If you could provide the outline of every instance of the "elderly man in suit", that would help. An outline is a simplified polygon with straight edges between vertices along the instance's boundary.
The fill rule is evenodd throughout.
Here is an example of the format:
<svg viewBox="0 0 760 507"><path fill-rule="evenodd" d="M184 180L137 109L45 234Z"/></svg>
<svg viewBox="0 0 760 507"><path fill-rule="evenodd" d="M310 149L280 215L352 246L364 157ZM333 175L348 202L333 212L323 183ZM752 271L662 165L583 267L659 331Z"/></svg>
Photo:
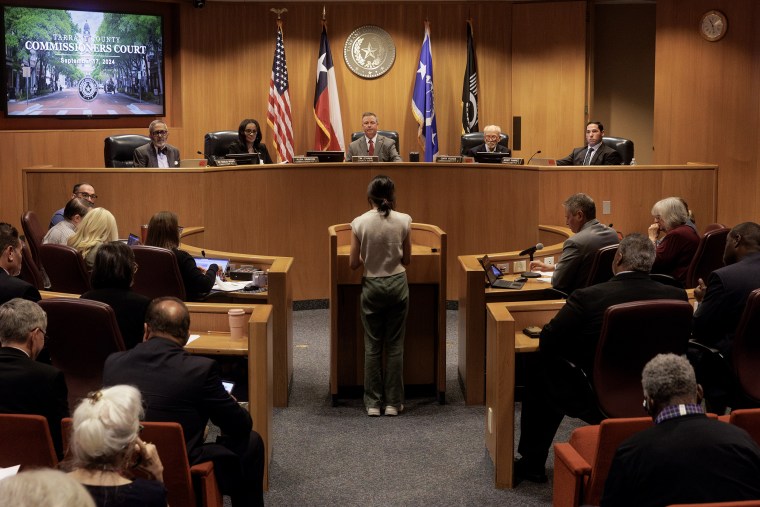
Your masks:
<svg viewBox="0 0 760 507"><path fill-rule="evenodd" d="M484 128L484 144L479 145L472 148L467 152L467 156L475 157L478 152L488 152L505 153L509 151L507 148L499 144L501 137L501 128L497 125L489 125Z"/></svg>
<svg viewBox="0 0 760 507"><path fill-rule="evenodd" d="M135 167L175 168L179 166L180 158L180 153L177 148L167 143L169 132L167 124L160 120L154 120L149 126L149 134L152 142L135 149L133 158Z"/></svg>
<svg viewBox="0 0 760 507"><path fill-rule="evenodd" d="M213 359L187 354L184 349L189 338L190 316L186 305L177 298L165 297L153 299L146 312L144 341L129 351L115 353L108 357L104 367L103 386L126 384L136 386L141 392L146 409L145 416L147 421L176 422L182 425L191 464L212 460L222 494L231 496L233 506L263 506L264 444L259 434L252 430L252 418L223 387L219 367ZM204 432L210 419L223 433L215 443L204 444Z"/></svg>
<svg viewBox="0 0 760 507"><path fill-rule="evenodd" d="M526 390L521 412L521 435L518 450L522 457L515 465L515 476L517 480L525 479L537 482L545 482L547 478L544 467L553 438L565 414L552 401L550 386L566 386L568 380L551 367L552 362L559 356L582 368L586 372L590 373L601 331L605 312L611 305L642 300L665 299L688 300L684 289L669 286L652 280L649 275L655 256L655 248L651 241L641 234L632 234L623 239L614 258L612 267L615 276L609 281L574 291L560 311L542 330L539 343L540 355L526 381ZM569 399L573 392L568 392L567 406L577 406L581 414L589 401Z"/></svg>
<svg viewBox="0 0 760 507"><path fill-rule="evenodd" d="M22 261L22 244L17 230L11 225L7 223L0 223L0 304L4 303L14 298L19 297L35 302L40 300L41 296L37 288L25 281L16 277L21 273Z"/></svg>
<svg viewBox="0 0 760 507"><path fill-rule="evenodd" d="M603 144L602 139L604 135L604 128L602 123L597 121L591 121L586 126L586 136L587 145L582 147L576 148L566 157L556 161L557 166L574 165L621 165L623 162L621 155L615 150Z"/></svg>
<svg viewBox="0 0 760 507"><path fill-rule="evenodd" d="M58 457L62 458L61 419L69 415L67 396L67 388L63 374L60 370L35 360L45 344L47 321L46 313L36 303L19 298L15 298L0 306L0 384L3 393L0 397L0 413L33 414L44 416L47 420Z"/></svg>
<svg viewBox="0 0 760 507"><path fill-rule="evenodd" d="M392 139L386 137L378 134L378 129L379 121L376 114L371 112L365 112L362 116L362 126L365 135L350 144L347 153L347 160L351 160L352 156L378 156L379 162L401 162L402 160L396 148L395 143Z"/></svg>

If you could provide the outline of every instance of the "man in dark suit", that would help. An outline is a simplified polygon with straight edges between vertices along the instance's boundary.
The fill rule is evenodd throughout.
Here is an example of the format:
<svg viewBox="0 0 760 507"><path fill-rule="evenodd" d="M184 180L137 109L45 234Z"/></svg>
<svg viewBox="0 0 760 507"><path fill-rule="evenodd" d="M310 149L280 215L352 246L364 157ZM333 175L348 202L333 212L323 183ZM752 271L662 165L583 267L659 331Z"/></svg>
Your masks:
<svg viewBox="0 0 760 507"><path fill-rule="evenodd" d="M0 413L34 414L43 416L47 419L54 445L59 459L63 456L61 436L61 419L69 415L67 396L67 388L63 374L60 370L35 360L45 343L47 320L46 314L36 303L16 297L0 306L0 390L3 394L0 398Z"/></svg>
<svg viewBox="0 0 760 507"><path fill-rule="evenodd" d="M561 256L555 265L548 265L540 261L531 261L530 270L538 269L542 271L553 271L552 287L569 295L576 289L585 286L594 256L600 248L618 243L618 237L616 231L600 223L596 218L596 210L594 201L589 195L578 193L569 197L563 204L565 211L566 224L574 234L564 242Z"/></svg>
<svg viewBox="0 0 760 507"><path fill-rule="evenodd" d="M509 150L505 147L499 144L498 144L501 138L501 130L500 126L494 125L489 125L484 128L484 139L485 143L472 148L467 152L466 156L474 157L479 152L488 152L507 153Z"/></svg>
<svg viewBox="0 0 760 507"><path fill-rule="evenodd" d="M621 165L623 162L621 155L615 150L603 144L602 139L604 135L604 128L601 122L594 121L588 123L586 127L586 137L587 145L582 147L576 148L567 157L556 160L556 166L577 165Z"/></svg>
<svg viewBox="0 0 760 507"><path fill-rule="evenodd" d="M564 415L551 401L548 386L565 384L568 379L559 378L549 366L557 356L564 358L590 373L601 331L605 311L612 305L634 301L658 299L676 299L686 301L687 297L685 290L659 283L650 279L649 275L655 256L654 244L641 234L632 234L623 239L613 261L613 272L615 276L609 281L574 291L560 311L542 330L539 343L540 351L537 363L526 380L526 390L522 406L520 443L518 449L522 457L515 465L515 478L542 482L546 481L544 466L552 441ZM584 400L577 400L578 407L583 408Z"/></svg>
<svg viewBox="0 0 760 507"><path fill-rule="evenodd" d="M173 421L182 425L191 464L212 460L222 494L231 495L233 506L263 505L264 446L259 434L252 430L252 418L223 387L217 363L213 359L187 354L183 348L189 339L190 317L187 307L180 299L165 297L152 300L146 313L145 340L130 351L114 353L106 360L103 377L104 386L123 384L133 385L141 391L148 421ZM204 444L204 433L209 419L220 428L222 434L215 443Z"/></svg>
<svg viewBox="0 0 760 507"><path fill-rule="evenodd" d="M347 160L350 161L352 156L378 156L379 162L401 162L402 160L396 148L395 142L391 139L378 134L379 121L376 114L371 112L365 112L362 116L362 120L363 130L365 135L350 144L347 153Z"/></svg>
<svg viewBox="0 0 760 507"><path fill-rule="evenodd" d="M0 223L0 304L4 303L16 297L20 297L35 302L40 300L41 296L37 288L25 281L16 277L21 273L22 261L22 244L19 237L18 232L14 227L6 223Z"/></svg>
<svg viewBox="0 0 760 507"><path fill-rule="evenodd" d="M162 120L154 120L149 126L149 134L151 139L151 143L139 147L135 149L133 158L135 167L175 168L179 166L180 156L179 150L175 147L167 143L169 133L167 125Z"/></svg>

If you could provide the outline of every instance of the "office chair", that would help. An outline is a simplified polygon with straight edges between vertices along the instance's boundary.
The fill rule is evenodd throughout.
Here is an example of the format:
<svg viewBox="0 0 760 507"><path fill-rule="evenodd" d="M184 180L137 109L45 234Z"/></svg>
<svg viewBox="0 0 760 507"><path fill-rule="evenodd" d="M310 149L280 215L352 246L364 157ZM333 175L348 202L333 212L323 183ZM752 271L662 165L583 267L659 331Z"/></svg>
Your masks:
<svg viewBox="0 0 760 507"><path fill-rule="evenodd" d="M72 294L81 294L90 290L90 276L86 268L84 260L77 250L67 245L44 244L40 246L40 256L43 264L48 266L46 273L50 280L51 285L50 290Z"/></svg>
<svg viewBox="0 0 760 507"><path fill-rule="evenodd" d="M595 254L591 266L586 284L587 287L610 280L614 275L612 268L613 261L618 249L618 244L600 248Z"/></svg>
<svg viewBox="0 0 760 507"><path fill-rule="evenodd" d="M150 138L146 136L129 134L123 135L112 136L105 138L104 151L104 161L105 167L122 168L127 168L134 167L134 163L133 158L135 149L146 144L150 143Z"/></svg>
<svg viewBox="0 0 760 507"><path fill-rule="evenodd" d="M484 143L484 132L471 132L471 133L462 134L460 144L460 155L466 155L469 150ZM508 153L511 155L511 151L508 146L509 136L502 132L498 144L506 148Z"/></svg>
<svg viewBox="0 0 760 507"><path fill-rule="evenodd" d="M399 135L397 131L382 130L378 130L377 133L382 136L387 137L391 139L395 142L397 153L401 154L399 142ZM353 132L351 136L351 142L355 141L363 137L365 132L360 131L358 132Z"/></svg>
<svg viewBox="0 0 760 507"><path fill-rule="evenodd" d="M182 300L186 300L186 293L184 283L179 268L176 256L172 250L157 247L142 245L134 245L132 248L139 268L134 277L134 283L132 289L136 292L152 299L157 297L170 296L176 297Z"/></svg>
<svg viewBox="0 0 760 507"><path fill-rule="evenodd" d="M623 165L629 165L634 157L634 142L628 139L617 137L603 137L602 140L603 144L616 150L621 156L623 161Z"/></svg>
<svg viewBox="0 0 760 507"><path fill-rule="evenodd" d="M723 257L726 242L726 238L729 232L728 228L717 229L707 232L701 237L696 251L687 271L686 284L686 288L692 288L696 287L700 278L706 282L710 274L715 270L724 266Z"/></svg>
<svg viewBox="0 0 760 507"><path fill-rule="evenodd" d="M25 241L22 246L22 257L23 261L19 278L31 284L39 290L43 290L45 285L43 272L38 267Z"/></svg>
<svg viewBox="0 0 760 507"><path fill-rule="evenodd" d="M39 253L39 249L42 243L47 230L43 228L35 212L33 211L28 211L21 215L21 224L27 244L37 266L41 266L41 262Z"/></svg>
<svg viewBox="0 0 760 507"><path fill-rule="evenodd" d="M58 462L47 419L40 415L18 414L0 414L0 433L3 439L3 443L0 447L0 467L5 468L21 464L21 470L44 467L53 468L57 467Z"/></svg>
<svg viewBox="0 0 760 507"><path fill-rule="evenodd" d="M233 143L239 140L237 131L218 131L205 134L204 141L204 155L212 166L216 157L223 158L227 155L229 146Z"/></svg>

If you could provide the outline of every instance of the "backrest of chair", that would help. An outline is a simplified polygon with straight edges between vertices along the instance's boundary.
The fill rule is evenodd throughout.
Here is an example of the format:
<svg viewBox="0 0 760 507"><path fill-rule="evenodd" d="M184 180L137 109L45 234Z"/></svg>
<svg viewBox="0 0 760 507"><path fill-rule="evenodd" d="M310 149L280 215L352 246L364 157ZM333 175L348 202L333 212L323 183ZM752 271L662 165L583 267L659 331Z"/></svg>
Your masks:
<svg viewBox="0 0 760 507"><path fill-rule="evenodd" d="M141 135L128 134L126 135L119 135L106 137L104 141L104 167L125 168L134 167L134 150L139 147L151 142L149 137Z"/></svg>
<svg viewBox="0 0 760 507"><path fill-rule="evenodd" d="M732 361L738 382L744 393L755 400L760 402L760 289L756 289L750 293L733 340Z"/></svg>
<svg viewBox="0 0 760 507"><path fill-rule="evenodd" d="M687 301L660 299L645 301L637 301L610 306L605 312L600 338L597 347L594 364L593 383L600 410L609 417L636 417L642 413L641 402L642 398L641 373L646 363L659 353L685 354L690 336L693 308Z"/></svg>
<svg viewBox="0 0 760 507"><path fill-rule="evenodd" d="M42 227L36 214L34 211L28 211L21 215L21 223L27 243L34 259L39 267L41 264L39 253L39 248L42 244L43 239L47 231Z"/></svg>
<svg viewBox="0 0 760 507"><path fill-rule="evenodd" d="M144 428L141 434L142 440L155 444L164 469L164 483L168 492L168 504L174 506L192 506L196 505L196 498L191 479L190 468L182 426L175 422L142 422Z"/></svg>
<svg viewBox="0 0 760 507"><path fill-rule="evenodd" d="M729 423L740 427L749 433L749 434L758 445L760 445L760 408L753 408L751 409L738 409L732 410L729 419Z"/></svg>
<svg viewBox="0 0 760 507"><path fill-rule="evenodd" d="M602 141L605 145L616 150L621 155L624 165L629 165L634 157L634 142L628 139L617 137L610 137L604 136Z"/></svg>
<svg viewBox="0 0 760 507"><path fill-rule="evenodd" d="M591 474L583 492L582 504L599 505L604 488L615 453L621 443L633 435L652 426L654 421L648 417L637 417L633 418L606 419L599 424L598 443L593 461L588 461L592 466Z"/></svg>
<svg viewBox="0 0 760 507"><path fill-rule="evenodd" d="M684 288L684 284L680 281L669 275L661 273L650 273L650 279L656 281L665 285L671 286L679 288Z"/></svg>
<svg viewBox="0 0 760 507"><path fill-rule="evenodd" d="M39 290L44 290L44 276L42 272L38 267L26 243L24 243L22 249L22 264L21 271L19 278L26 281L34 286Z"/></svg>
<svg viewBox="0 0 760 507"><path fill-rule="evenodd" d="M52 291L74 294L82 294L90 289L90 276L86 268L84 260L77 250L67 245L45 244L40 246L40 256L42 265L46 267L46 272L50 280Z"/></svg>
<svg viewBox="0 0 760 507"><path fill-rule="evenodd" d="M213 157L224 157L228 152L228 147L233 143L239 140L237 131L219 131L206 133L204 139L204 153L207 159L211 159Z"/></svg>
<svg viewBox="0 0 760 507"><path fill-rule="evenodd" d="M725 228L727 227L723 224L719 223L712 223L705 226L703 234L705 234L711 231Z"/></svg>
<svg viewBox="0 0 760 507"><path fill-rule="evenodd" d="M614 276L612 269L612 264L618 249L618 244L605 246L599 249L594 256L589 273L589 276L585 286L589 286L608 281Z"/></svg>
<svg viewBox="0 0 760 507"><path fill-rule="evenodd" d="M133 251L139 268L135 275L132 289L136 292L152 299L157 297L170 296L185 300L186 296L184 284L174 252L163 248L141 245L133 245Z"/></svg>
<svg viewBox="0 0 760 507"><path fill-rule="evenodd" d="M401 155L399 140L399 135L397 131L382 130L378 130L378 134L391 139L395 142L397 152ZM351 136L351 141L353 142L365 135L363 131L359 131L357 132L353 132Z"/></svg>
<svg viewBox="0 0 760 507"><path fill-rule="evenodd" d="M46 313L48 321L47 334L47 346L53 366L63 371L68 390L69 407L73 411L79 401L90 392L99 389L102 385L102 373L105 360L111 353L126 350L123 342L113 309L105 303L89 300L73 298L53 298L40 301L40 305Z"/></svg>
<svg viewBox="0 0 760 507"><path fill-rule="evenodd" d="M0 467L8 467L21 464L21 470L28 468L46 467L55 468L58 462L48 424L46 418L39 415L17 414L0 414L0 435L2 435L2 445L0 445Z"/></svg>
<svg viewBox="0 0 760 507"><path fill-rule="evenodd" d="M696 287L701 277L706 283L710 274L717 269L724 266L723 257L726 242L726 238L729 232L729 228L723 228L706 232L700 239L697 249L687 271L686 284L686 288L692 288Z"/></svg>
<svg viewBox="0 0 760 507"><path fill-rule="evenodd" d="M464 155L471 149L484 143L484 132L471 132L471 133L462 134L460 144L460 154ZM508 149L509 151L508 143L509 135L502 132L498 144Z"/></svg>

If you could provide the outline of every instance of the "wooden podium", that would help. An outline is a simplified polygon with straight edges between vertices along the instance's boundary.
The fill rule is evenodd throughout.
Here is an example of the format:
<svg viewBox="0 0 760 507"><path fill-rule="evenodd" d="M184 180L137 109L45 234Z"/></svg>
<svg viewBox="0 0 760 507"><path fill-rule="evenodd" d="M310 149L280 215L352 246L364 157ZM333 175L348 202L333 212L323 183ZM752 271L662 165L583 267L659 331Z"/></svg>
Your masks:
<svg viewBox="0 0 760 507"><path fill-rule="evenodd" d="M416 223L411 223L412 259L407 269L410 297L404 348L404 379L406 396L435 395L440 403L445 403L446 370L446 234L438 226ZM363 396L364 332L360 316L359 300L361 291L362 269L351 270L349 266L349 253L352 231L348 223L328 227L330 243L330 389L333 405L341 398Z"/></svg>

